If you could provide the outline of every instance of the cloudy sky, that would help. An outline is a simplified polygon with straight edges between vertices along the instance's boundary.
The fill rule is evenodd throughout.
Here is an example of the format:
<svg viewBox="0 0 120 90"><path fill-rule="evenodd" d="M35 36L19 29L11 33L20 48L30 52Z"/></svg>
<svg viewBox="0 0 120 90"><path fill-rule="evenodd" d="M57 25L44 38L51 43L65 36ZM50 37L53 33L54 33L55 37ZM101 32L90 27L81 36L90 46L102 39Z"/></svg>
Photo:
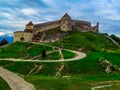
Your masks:
<svg viewBox="0 0 120 90"><path fill-rule="evenodd" d="M120 36L120 0L0 0L0 35L9 34L9 35L13 35L13 32L21 30L20 31L24 30L25 26L29 21L33 21L34 25L36 23L40 23L44 22L49 21L60 19L62 15L67 12L73 19L76 19L90 21L94 26L98 21L100 24L100 32L104 33L115 34L119 36Z"/></svg>

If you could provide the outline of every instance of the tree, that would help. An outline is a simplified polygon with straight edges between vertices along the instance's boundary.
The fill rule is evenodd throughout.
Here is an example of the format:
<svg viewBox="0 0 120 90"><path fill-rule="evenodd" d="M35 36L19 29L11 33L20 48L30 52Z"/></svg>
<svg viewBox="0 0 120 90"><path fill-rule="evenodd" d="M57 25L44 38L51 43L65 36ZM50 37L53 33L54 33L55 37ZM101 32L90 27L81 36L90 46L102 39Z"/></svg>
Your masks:
<svg viewBox="0 0 120 90"><path fill-rule="evenodd" d="M46 56L46 50L44 49L42 53L42 58L45 58Z"/></svg>
<svg viewBox="0 0 120 90"><path fill-rule="evenodd" d="M120 38L116 36L113 34L109 36L111 37L111 38L120 44Z"/></svg>
<svg viewBox="0 0 120 90"><path fill-rule="evenodd" d="M8 44L8 41L5 39L3 39L0 43L1 46L4 45Z"/></svg>

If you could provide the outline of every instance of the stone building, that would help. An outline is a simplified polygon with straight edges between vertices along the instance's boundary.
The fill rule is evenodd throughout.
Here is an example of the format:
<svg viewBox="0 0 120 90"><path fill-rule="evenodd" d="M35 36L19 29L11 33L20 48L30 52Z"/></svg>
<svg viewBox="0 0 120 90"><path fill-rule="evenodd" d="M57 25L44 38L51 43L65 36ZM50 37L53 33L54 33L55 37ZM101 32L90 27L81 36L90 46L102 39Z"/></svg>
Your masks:
<svg viewBox="0 0 120 90"><path fill-rule="evenodd" d="M71 18L67 13L63 16L62 16L60 20L53 21L44 23L37 24L33 24L31 20L26 26L25 30L23 31L18 31L14 32L14 42L17 41L28 41L26 42L33 41L39 41L37 42L41 41L48 40L48 41L56 39L57 40L66 35L67 32L73 31L88 32L89 32L89 31L98 33L99 31L99 24L98 22L96 26L91 26L91 23L87 21L84 21L71 19ZM52 32L53 28L55 30L57 29L55 28L60 29L58 30L62 32L56 33L53 35L53 33L48 35L46 35L46 31L48 32Z"/></svg>

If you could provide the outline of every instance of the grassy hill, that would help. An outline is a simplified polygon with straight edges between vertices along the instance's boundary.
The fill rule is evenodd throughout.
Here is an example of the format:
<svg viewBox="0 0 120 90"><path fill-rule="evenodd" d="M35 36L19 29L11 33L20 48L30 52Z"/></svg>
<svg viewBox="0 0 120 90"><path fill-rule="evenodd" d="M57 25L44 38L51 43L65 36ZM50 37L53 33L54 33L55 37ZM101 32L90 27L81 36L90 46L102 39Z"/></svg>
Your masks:
<svg viewBox="0 0 120 90"><path fill-rule="evenodd" d="M72 33L71 31L70 35L66 36L62 39L59 41L52 43L47 43L57 46L64 46L64 48L72 49L74 50L86 52L87 56L87 57L77 61L66 62L62 62L54 63L56 62L46 63L20 62L4 61L0 61L0 66L2 66L7 69L20 74L25 75L25 79L32 83L36 86L37 90L41 90L41 88L45 90L51 90L52 87L53 89L54 90L81 90L88 90L92 87L98 85L106 84L110 83L110 84L114 82L111 82L103 83L103 81L109 81L120 80L120 76L119 75L120 73L114 70L110 73L109 74L105 73L105 68L103 67L99 64L99 60L102 58L106 59L114 65L115 65L120 68L120 47L116 45L110 40L106 38L103 34L94 33L90 32L76 32ZM44 48L47 48L48 53L53 48L44 46L32 44L30 43L17 42L5 48L4 49L4 57L11 57L11 56L15 58L30 58L35 56L41 53ZM65 56L63 57L68 58L75 56L72 54L74 53L67 52L63 50L62 52ZM57 77L68 76L69 78L70 79L58 78L52 78L56 76L57 72L61 74ZM57 59L59 54L54 54L53 52L53 56L52 58L57 56ZM59 70L62 66L63 68L60 72ZM10 52L13 50L12 54ZM63 86L67 86L65 87L63 89ZM0 55L2 55L2 51Z"/></svg>
<svg viewBox="0 0 120 90"><path fill-rule="evenodd" d="M105 68L101 67L99 63L99 59L101 58L105 58L115 65L118 65L116 66L120 67L120 54L111 53L101 52L92 52L88 53L86 58L76 61L68 62L64 62L64 67L60 73L64 76L65 75L73 75L86 74L90 75L101 74L105 73ZM30 71L34 68L36 67L36 69L34 69L34 71L30 73L30 74L47 75L47 76L50 75L55 76L57 71L58 71L58 70L62 65L62 63L41 63L25 62L18 62L4 61L0 61L0 65L1 65L8 69L12 71L26 75L29 74ZM42 66L42 67L39 71L39 67ZM115 73L117 72L113 72L111 73Z"/></svg>
<svg viewBox="0 0 120 90"><path fill-rule="evenodd" d="M0 58L13 58L28 59L39 59L43 60L41 59L49 60L47 59L52 59L54 60L59 59L61 58L59 53L58 50L57 52L58 48L54 48L54 49L53 51L53 47L43 45L30 43L22 42L16 42L2 49L0 49ZM65 59L67 58L71 58L75 56L75 54L64 50L62 50L62 54L63 53ZM48 53L46 57L47 58L42 58L42 54L43 50L46 50L46 53Z"/></svg>
<svg viewBox="0 0 120 90"><path fill-rule="evenodd" d="M81 32L76 33L73 33L68 36L65 37L61 40L52 44L59 46L62 44L63 44L64 48L79 50L82 49L81 51L85 51L87 55L84 59L76 61L68 62L64 62L64 67L60 73L62 74L60 75L72 75L77 74L75 75L82 74L99 74L104 73L105 68L101 67L98 62L101 58L105 58L106 59L115 65L118 65L116 66L120 67L120 58L119 60L120 55L119 50L119 46L115 45L111 40L107 39L104 35L96 33L88 32ZM44 48L48 51L46 52L52 51L53 48L52 47L36 44L21 42L17 42L13 44L5 48L4 47L4 52L1 51L0 57L5 58L3 57L12 58L25 58L29 59L41 54ZM5 63L5 60L4 62L0 61L1 62L3 66L7 63L7 66L4 66L7 68L18 73L21 73L26 75L29 74L30 70L31 70L37 66L37 67L31 74L51 75L53 75L54 76L58 70L62 65L62 63L36 63L28 62L30 63L22 62L10 62L10 61ZM64 58L71 58L75 56L73 53L68 52L64 50L62 50L62 52L64 56ZM59 53L57 52L55 52L48 55L48 56L50 55L49 59L60 59ZM41 70L39 70L37 69L41 66L42 66ZM38 57L41 59L48 59L48 57L46 58L42 58ZM55 48L56 50L58 49L56 48ZM38 71L37 72L37 73L34 72ZM11 52L12 50L12 54ZM27 69L24 69L25 68Z"/></svg>
<svg viewBox="0 0 120 90"><path fill-rule="evenodd" d="M62 39L61 40L51 44L58 46L59 46L63 45L65 49L66 48L77 50L86 51L84 52L91 51L114 51L118 50L119 47L115 45L112 41L107 38L102 34L90 32L74 32L67 36Z"/></svg>

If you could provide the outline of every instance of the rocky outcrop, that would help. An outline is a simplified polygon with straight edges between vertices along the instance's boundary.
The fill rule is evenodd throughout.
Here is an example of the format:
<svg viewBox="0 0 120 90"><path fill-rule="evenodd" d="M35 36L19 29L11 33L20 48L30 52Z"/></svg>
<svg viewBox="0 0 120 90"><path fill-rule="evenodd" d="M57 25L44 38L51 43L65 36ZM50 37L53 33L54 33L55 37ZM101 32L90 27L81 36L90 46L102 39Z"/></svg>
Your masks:
<svg viewBox="0 0 120 90"><path fill-rule="evenodd" d="M61 29L57 28L53 28L55 29L48 30L40 33L35 34L33 39L35 40L33 41L42 42L52 42L57 41L67 35L68 35L68 32L63 32L59 30Z"/></svg>
<svg viewBox="0 0 120 90"><path fill-rule="evenodd" d="M102 58L99 60L99 64L104 68L106 73L116 72L120 73L120 68L116 65L113 64L106 59Z"/></svg>

